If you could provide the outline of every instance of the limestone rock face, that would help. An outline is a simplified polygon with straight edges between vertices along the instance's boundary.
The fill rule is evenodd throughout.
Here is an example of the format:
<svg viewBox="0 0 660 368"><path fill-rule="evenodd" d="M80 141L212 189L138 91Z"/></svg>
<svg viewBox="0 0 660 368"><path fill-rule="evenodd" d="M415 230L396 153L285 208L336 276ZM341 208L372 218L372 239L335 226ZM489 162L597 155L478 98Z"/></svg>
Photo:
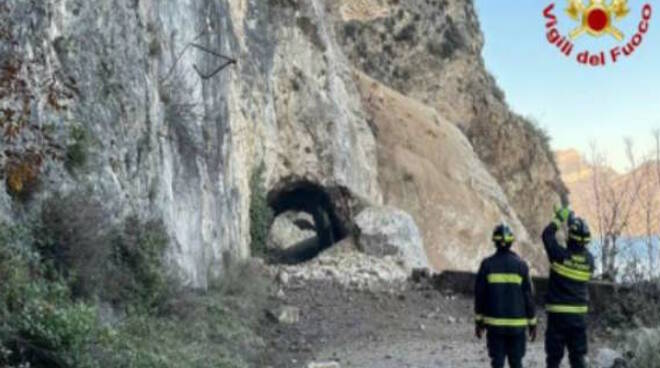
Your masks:
<svg viewBox="0 0 660 368"><path fill-rule="evenodd" d="M46 0L42 1L17 0L0 3L0 124L6 133L0 139L0 221L18 221L56 192L86 191L106 205L109 217L116 223L131 214L162 218L173 243L166 255L183 281L194 287L206 288L208 278L222 274L224 253L241 259L250 255L250 177L263 164L267 194L284 192L302 182L325 189L335 214L350 233L360 209L386 205L410 212L416 225L400 211L381 216L379 220L400 222L405 230L419 229L422 240L406 239L411 244L424 244L435 268L473 269L477 255L486 255L487 230L500 220L510 221L522 240L526 239L524 225L534 236L557 196L549 189L557 174L538 139L517 116L510 113L479 55L483 41L471 2L455 0L444 1L216 0ZM354 73L355 68L399 92L383 89L393 102L411 104L415 109L391 108L370 97L370 81ZM87 160L74 170L67 164L68 150L80 129L88 134ZM27 201L20 202L9 192L24 188L26 183L37 190ZM15 163L30 162L33 167L17 177L10 170ZM423 257L416 249L411 255L415 261Z"/></svg>
<svg viewBox="0 0 660 368"><path fill-rule="evenodd" d="M45 140L33 133L48 125L54 149L67 146L74 126L81 125L92 137L88 167L74 178L64 168L61 151L42 155L47 159L41 170L41 195L84 187L92 188L118 220L129 213L163 217L174 244L167 255L182 277L190 286L205 287L208 275L220 274L224 251L243 258L249 255L249 175L263 162L266 168L265 181L269 189L290 181L305 180L340 189L369 202L380 203L374 140L363 113L348 62L337 43L321 1L203 0L87 1L71 0L15 1L1 4L0 19L11 33L0 38L3 72L11 64L12 77L26 85L2 103L23 112L23 94L30 97L27 115L30 128L10 142L4 139L0 165L4 169L9 159L4 148L19 156ZM11 219L13 210L6 189L0 192L2 218ZM229 60L216 55L225 55L237 61L220 70L220 66ZM29 204L38 207L39 196Z"/></svg>
<svg viewBox="0 0 660 368"><path fill-rule="evenodd" d="M264 77L266 82L272 79L268 96L272 101L274 124L264 135L265 161L274 170L270 183L292 177L308 180L328 186L339 186L348 188L354 195L369 201L380 202L381 196L377 181L375 143L360 104L358 92L352 79L351 68L336 40L334 29L326 20L325 6L322 0L293 2L283 1L253 2L252 7L261 8L263 12L269 12L268 28L256 29L255 33L269 35L272 45L263 43L253 46L263 48L274 47L272 58L272 69ZM256 48L246 58L260 58Z"/></svg>
<svg viewBox="0 0 660 368"><path fill-rule="evenodd" d="M356 219L356 225L359 233L358 240L358 246L366 254L380 257L391 256L402 259L407 269L430 267L421 235L413 218L408 214L395 208L377 207L369 207L360 212Z"/></svg>

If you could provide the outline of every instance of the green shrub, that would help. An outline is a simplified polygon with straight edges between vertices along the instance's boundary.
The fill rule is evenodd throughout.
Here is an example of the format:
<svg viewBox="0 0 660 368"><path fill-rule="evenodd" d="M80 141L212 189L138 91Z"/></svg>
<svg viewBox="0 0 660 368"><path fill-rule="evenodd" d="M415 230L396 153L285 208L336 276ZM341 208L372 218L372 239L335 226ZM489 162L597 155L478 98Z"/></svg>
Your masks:
<svg viewBox="0 0 660 368"><path fill-rule="evenodd" d="M262 163L252 174L250 180L251 199L250 206L250 224L251 246L251 251L254 256L266 256L268 233L274 217L273 211L270 207L267 200L267 195L263 180L263 174L266 166Z"/></svg>
<svg viewBox="0 0 660 368"><path fill-rule="evenodd" d="M145 313L133 315L122 322L117 331L97 356L100 366L113 367L158 368L200 367L244 368L248 366L243 359L240 352L232 352L229 346L242 340L249 339L252 333L249 328L232 319L227 310L218 301L199 296L191 299L194 311L189 317L178 320L176 318L151 315Z"/></svg>
<svg viewBox="0 0 660 368"><path fill-rule="evenodd" d="M216 284L206 293L179 290L166 270L163 255L169 241L162 222L154 220L142 220L135 216L128 217L119 227L101 232L98 228L111 227L96 216L104 210L86 196L79 197L62 196L57 200L48 201L40 215L29 227L0 225L0 368L77 367L90 368L113 367L157 368L200 367L242 368L254 365L265 345L254 333L267 297L268 286L260 269L242 263L227 267L225 280ZM99 300L111 301L113 305L128 312L110 326L101 326L97 304ZM88 268L73 253L75 249L95 259L89 259L97 268ZM80 286L81 279L92 280L85 289ZM102 246L102 251L86 249ZM86 272L96 272L95 278ZM90 223L96 219L101 225ZM90 217L83 221L84 214Z"/></svg>
<svg viewBox="0 0 660 368"><path fill-rule="evenodd" d="M96 341L102 330L98 325L95 308L84 303L73 301L66 282L44 278L45 268L38 254L30 251L30 238L27 229L0 224L0 302L0 345L3 352L0 356L0 366L9 366L29 363L33 367L46 367L79 366L87 360L91 345Z"/></svg>
<svg viewBox="0 0 660 368"><path fill-rule="evenodd" d="M652 281L647 281L637 282L633 284L622 285L617 289L612 297L604 307L598 311L597 319L603 327L627 329L645 327L651 327L660 325L660 282L656 280Z"/></svg>
<svg viewBox="0 0 660 368"><path fill-rule="evenodd" d="M34 224L34 231L35 245L44 260L55 268L56 274L65 278L70 282L74 296L89 298L95 296L102 286L112 250L109 235L110 226L107 214L99 201L92 199L89 193L80 192L63 195L55 195L44 202L38 221Z"/></svg>
<svg viewBox="0 0 660 368"><path fill-rule="evenodd" d="M168 275L163 256L170 240L161 221L154 220L144 221L135 216L129 216L119 228L109 223L107 212L100 203L84 192L65 195L57 195L44 202L40 217L34 229L35 246L46 265L54 270L49 273L50 277L61 277L69 282L74 297L79 298L91 299L98 297L117 306L125 306L131 309L152 309L166 298L170 286L175 284Z"/></svg>
<svg viewBox="0 0 660 368"><path fill-rule="evenodd" d="M223 278L212 284L207 292L191 291L180 291L167 300L166 306L158 314L150 313L132 313L117 326L116 333L100 351L98 358L101 366L172 368L177 367L214 367L241 368L251 366L265 366L265 364L254 364L260 359L264 349L263 341L256 336L254 332L258 323L267 300L268 282L265 276L254 263L240 262L227 267Z"/></svg>
<svg viewBox="0 0 660 368"><path fill-rule="evenodd" d="M169 242L169 238L161 221L157 220L142 221L135 216L130 216L124 221L123 228L114 235L113 244L112 259L109 263L109 269L105 277L105 287L102 297L116 304L130 304L134 307L152 309L163 303L176 284L166 268L164 254Z"/></svg>
<svg viewBox="0 0 660 368"><path fill-rule="evenodd" d="M65 166L69 172L72 172L79 168L84 167L87 162L89 141L87 131L81 126L75 126L71 132L71 137L72 143L67 146L65 160Z"/></svg>

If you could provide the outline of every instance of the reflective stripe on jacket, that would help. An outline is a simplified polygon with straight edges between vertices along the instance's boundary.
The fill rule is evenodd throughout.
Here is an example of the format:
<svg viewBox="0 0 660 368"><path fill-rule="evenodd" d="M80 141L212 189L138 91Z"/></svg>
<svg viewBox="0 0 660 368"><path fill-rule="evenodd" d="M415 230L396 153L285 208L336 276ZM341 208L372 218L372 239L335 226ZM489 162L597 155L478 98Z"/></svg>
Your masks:
<svg viewBox="0 0 660 368"><path fill-rule="evenodd" d="M591 279L594 268L594 260L592 255L587 251L585 247L573 244L563 248L556 239L556 234L559 228L556 223L550 223L543 232L542 238L550 263L550 272L548 290L546 297L546 311L549 313L582 315L588 313L589 296L588 291L588 283Z"/></svg>
<svg viewBox="0 0 660 368"><path fill-rule="evenodd" d="M530 325L536 324L535 311L533 296L533 287L530 279L528 265L513 252L507 249L499 249L497 253L483 261L478 272L475 288L475 310L477 322L499 330L506 331L520 330Z"/></svg>

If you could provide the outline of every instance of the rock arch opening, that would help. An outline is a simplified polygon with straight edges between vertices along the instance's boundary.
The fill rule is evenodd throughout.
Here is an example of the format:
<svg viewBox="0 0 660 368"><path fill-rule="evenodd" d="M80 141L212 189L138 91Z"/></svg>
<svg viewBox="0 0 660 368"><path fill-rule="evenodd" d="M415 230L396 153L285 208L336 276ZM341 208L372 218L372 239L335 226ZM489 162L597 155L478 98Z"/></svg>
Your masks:
<svg viewBox="0 0 660 368"><path fill-rule="evenodd" d="M336 208L328 191L323 187L311 182L301 181L284 185L281 189L271 191L268 196L269 205L274 211L275 219L269 231L268 244L268 258L271 262L286 264L296 264L308 261L316 257L322 252L345 238L348 232L336 212Z"/></svg>

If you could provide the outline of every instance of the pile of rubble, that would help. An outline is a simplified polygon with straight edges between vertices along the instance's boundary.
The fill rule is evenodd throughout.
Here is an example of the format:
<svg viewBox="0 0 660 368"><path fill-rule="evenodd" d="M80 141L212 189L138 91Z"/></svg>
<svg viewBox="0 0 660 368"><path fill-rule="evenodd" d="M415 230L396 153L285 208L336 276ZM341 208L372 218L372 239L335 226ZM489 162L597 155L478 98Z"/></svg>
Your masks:
<svg viewBox="0 0 660 368"><path fill-rule="evenodd" d="M324 254L309 262L295 266L287 265L272 266L271 270L277 278L280 284L286 285L304 283L311 281L331 281L349 289L358 290L387 290L404 285L409 275L409 271L404 266L403 261L395 257L376 257L355 251L351 252L332 254Z"/></svg>

